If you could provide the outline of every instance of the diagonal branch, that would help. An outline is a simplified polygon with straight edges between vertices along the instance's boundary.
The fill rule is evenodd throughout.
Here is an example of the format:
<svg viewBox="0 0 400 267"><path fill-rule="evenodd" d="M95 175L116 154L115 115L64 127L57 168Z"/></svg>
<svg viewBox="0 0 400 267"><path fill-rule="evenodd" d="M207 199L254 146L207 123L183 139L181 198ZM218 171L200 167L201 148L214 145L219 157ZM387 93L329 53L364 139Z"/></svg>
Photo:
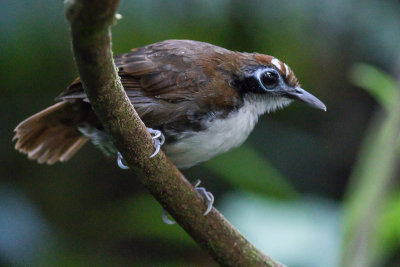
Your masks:
<svg viewBox="0 0 400 267"><path fill-rule="evenodd" d="M150 192L174 218L187 233L220 264L226 266L284 266L264 255L249 242L214 208L207 216L203 216L206 206L201 197L173 164L172 164L161 151L155 158L149 158L154 149L152 140L143 123L134 109L125 93L113 61L111 46L111 36L110 27L115 21L115 13L119 5L119 0L99 0L95 1L83 0L65 0L66 15L71 25L71 30L73 49L78 70L86 92L93 108L107 132L113 137L115 145L133 171L140 174L140 180Z"/></svg>

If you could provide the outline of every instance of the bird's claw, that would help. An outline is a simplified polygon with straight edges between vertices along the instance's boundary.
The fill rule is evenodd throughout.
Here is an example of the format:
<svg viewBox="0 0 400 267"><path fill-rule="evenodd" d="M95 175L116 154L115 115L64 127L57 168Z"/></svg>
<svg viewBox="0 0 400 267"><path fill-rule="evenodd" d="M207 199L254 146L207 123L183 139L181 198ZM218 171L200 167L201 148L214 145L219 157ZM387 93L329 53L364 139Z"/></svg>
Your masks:
<svg viewBox="0 0 400 267"><path fill-rule="evenodd" d="M165 140L165 138L162 132L158 130L155 130L151 128L147 128L147 129L151 135L153 140L154 140L155 152L149 157L152 158L158 154L162 145L164 144ZM124 162L124 160L120 152L117 153L118 156L117 163L120 168L124 170L129 169L129 168Z"/></svg>
<svg viewBox="0 0 400 267"><path fill-rule="evenodd" d="M149 157L152 158L158 154L162 145L164 144L165 140L165 138L162 132L161 131L150 128L147 128L147 129L152 136L153 141L154 139L155 152Z"/></svg>
<svg viewBox="0 0 400 267"><path fill-rule="evenodd" d="M124 162L124 160L120 152L117 153L118 156L117 163L120 168L124 170L129 169L129 168Z"/></svg>
<svg viewBox="0 0 400 267"><path fill-rule="evenodd" d="M196 191L202 195L207 206L207 208L203 215L206 216L212 209L214 201L214 197L212 193L207 191L206 190L204 187L199 187L199 186L201 182L200 180L197 180L194 186Z"/></svg>
<svg viewBox="0 0 400 267"><path fill-rule="evenodd" d="M206 216L212 209L214 201L214 196L203 187L199 187L199 186L201 182L200 180L197 180L194 186L196 191L200 193L201 197L202 195L204 199L207 206L207 208L203 215ZM164 209L163 208L162 214L162 218L163 222L169 225L175 224L177 223L173 221L168 218L168 212Z"/></svg>
<svg viewBox="0 0 400 267"><path fill-rule="evenodd" d="M170 225L175 224L177 223L173 221L168 218L168 212L164 209L163 208L162 215L162 219L164 223Z"/></svg>

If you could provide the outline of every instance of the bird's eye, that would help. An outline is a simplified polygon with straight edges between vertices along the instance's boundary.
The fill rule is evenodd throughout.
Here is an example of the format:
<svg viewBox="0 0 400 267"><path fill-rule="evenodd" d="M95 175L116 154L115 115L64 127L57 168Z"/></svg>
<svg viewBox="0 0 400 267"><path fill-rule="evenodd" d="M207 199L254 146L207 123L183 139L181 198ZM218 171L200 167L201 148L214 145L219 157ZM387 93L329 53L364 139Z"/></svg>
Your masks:
<svg viewBox="0 0 400 267"><path fill-rule="evenodd" d="M279 82L279 78L277 73L271 71L267 71L263 73L260 78L262 83L266 89L272 89L277 86Z"/></svg>

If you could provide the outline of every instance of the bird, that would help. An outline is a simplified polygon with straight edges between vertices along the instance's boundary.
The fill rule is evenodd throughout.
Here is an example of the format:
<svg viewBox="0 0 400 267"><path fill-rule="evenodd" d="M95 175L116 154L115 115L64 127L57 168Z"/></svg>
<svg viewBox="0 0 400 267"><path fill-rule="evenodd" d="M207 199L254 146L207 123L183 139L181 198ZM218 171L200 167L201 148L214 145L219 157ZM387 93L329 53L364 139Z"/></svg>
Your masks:
<svg viewBox="0 0 400 267"><path fill-rule="evenodd" d="M255 126L260 115L285 107L295 100L303 102L315 108L325 110L326 106L317 98L303 89L291 68L285 63L272 56L258 53L236 52L204 42L188 40L166 40L131 50L130 52L115 56L114 60L125 92L144 123L154 137L157 153L160 146L172 162L179 168L188 168L241 145L247 138ZM82 84L78 77L56 99L57 103L22 121L14 130L15 148L37 162L50 164L67 161L89 140L107 155L118 155L118 152L93 111Z"/></svg>
<svg viewBox="0 0 400 267"><path fill-rule="evenodd" d="M242 144L246 140L258 121L260 115L286 107L295 100L305 103L315 108L326 111L326 105L313 95L302 89L293 71L287 64L272 56L258 53L236 52L204 42L188 40L168 40L133 49L129 52L113 57L126 94L154 139L155 151L151 157L155 156L161 147L169 159L179 168L188 168L212 158ZM126 169L123 159L92 109L80 79L76 78L57 98L55 104L29 117L17 125L13 139L16 149L39 163L51 164L67 161L89 140L107 155L117 156L119 167ZM213 196L197 183L195 187L203 195L208 205L206 215L212 208ZM164 222L171 223L166 217L163 213Z"/></svg>

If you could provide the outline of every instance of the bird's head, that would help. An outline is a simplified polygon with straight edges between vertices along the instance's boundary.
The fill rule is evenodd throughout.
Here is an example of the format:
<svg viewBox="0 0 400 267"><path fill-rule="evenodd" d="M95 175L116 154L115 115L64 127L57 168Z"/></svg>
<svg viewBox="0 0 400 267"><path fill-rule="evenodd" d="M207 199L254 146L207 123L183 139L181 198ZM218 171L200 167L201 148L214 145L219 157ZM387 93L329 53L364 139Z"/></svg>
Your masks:
<svg viewBox="0 0 400 267"><path fill-rule="evenodd" d="M278 107L286 106L294 100L298 100L318 109L326 110L325 104L313 95L302 89L291 68L286 64L271 56L259 54L244 54L247 59L251 58L246 64L242 64L238 69L239 73L235 82L236 87L244 94L246 94L262 96L268 99L270 104L275 107L270 109Z"/></svg>

